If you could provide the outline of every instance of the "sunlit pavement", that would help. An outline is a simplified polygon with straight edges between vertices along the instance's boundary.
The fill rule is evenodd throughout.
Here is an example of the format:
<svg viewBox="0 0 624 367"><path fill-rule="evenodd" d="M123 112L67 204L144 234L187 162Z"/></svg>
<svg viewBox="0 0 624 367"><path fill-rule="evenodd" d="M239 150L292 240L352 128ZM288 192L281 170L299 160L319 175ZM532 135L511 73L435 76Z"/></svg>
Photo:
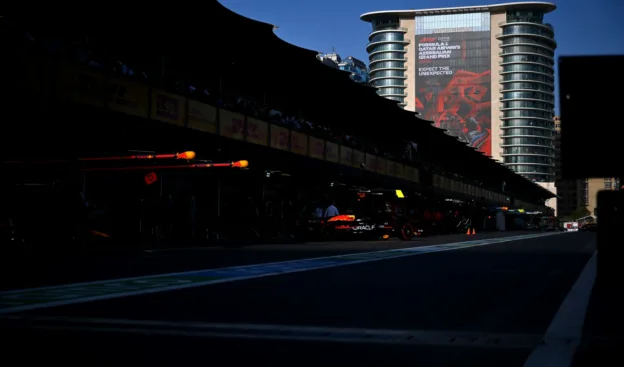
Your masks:
<svg viewBox="0 0 624 367"><path fill-rule="evenodd" d="M522 365L544 338L564 302L595 250L595 233L560 234L461 248L448 247L439 252L420 251L400 257L264 276L196 287L94 301L6 314L2 325L15 331L7 349L27 359L30 355L23 352L34 345L52 360L59 358L69 363L86 362L82 356L92 352L93 364L129 363L174 364L202 361L218 365L246 362L309 365L362 364L468 366L507 366ZM205 269L424 246L433 246L470 240L478 242L502 236L496 233L473 236L445 236L409 242L389 241L385 242L258 246L249 248L159 252L128 257L113 257L85 260L82 266L67 260L53 264L42 261L23 269L3 284L6 289ZM68 349L57 348L61 339ZM509 237L530 233L505 233Z"/></svg>

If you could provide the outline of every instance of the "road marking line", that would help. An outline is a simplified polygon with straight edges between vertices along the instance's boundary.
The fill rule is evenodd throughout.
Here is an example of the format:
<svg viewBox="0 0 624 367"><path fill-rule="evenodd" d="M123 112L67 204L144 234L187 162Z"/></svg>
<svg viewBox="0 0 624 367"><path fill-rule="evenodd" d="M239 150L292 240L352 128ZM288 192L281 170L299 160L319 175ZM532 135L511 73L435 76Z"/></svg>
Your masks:
<svg viewBox="0 0 624 367"><path fill-rule="evenodd" d="M576 350L581 340L585 317L596 275L596 252L589 260L575 283L564 300L543 337L541 342L532 352L524 364L525 367L537 366L542 367L564 367L572 364Z"/></svg>
<svg viewBox="0 0 624 367"><path fill-rule="evenodd" d="M58 330L127 333L153 334L157 335L176 336L209 337L239 339L306 341L357 343L471 347L513 348L530 349L540 340L541 334L510 334L473 331L431 330L408 330L330 327L283 325L181 322L150 320L137 320L90 318L56 317L18 317L4 316L0 319L5 322L4 327L13 325L19 327L23 325L29 328Z"/></svg>
<svg viewBox="0 0 624 367"><path fill-rule="evenodd" d="M0 292L0 314L10 313L118 298L156 293L231 282L335 267L438 252L456 250L499 243L536 238L559 234L560 233L546 233L498 238L495 243L493 239L477 240L446 244L359 253L270 263L164 274L81 283ZM20 305L14 304L21 301Z"/></svg>
<svg viewBox="0 0 624 367"><path fill-rule="evenodd" d="M247 247L244 245L233 245L230 248L222 246L211 246L179 247L155 249L147 249L142 252L148 253L171 252L189 250L194 250L221 251L230 249L235 250L240 247ZM336 242L313 242L293 243L276 243L258 244L252 245L254 250L261 250L279 248L283 248L286 246L332 246L336 244ZM356 241L352 241L346 242L350 245L381 244L404 242L397 239L390 239L388 240ZM297 250L294 247L293 250Z"/></svg>

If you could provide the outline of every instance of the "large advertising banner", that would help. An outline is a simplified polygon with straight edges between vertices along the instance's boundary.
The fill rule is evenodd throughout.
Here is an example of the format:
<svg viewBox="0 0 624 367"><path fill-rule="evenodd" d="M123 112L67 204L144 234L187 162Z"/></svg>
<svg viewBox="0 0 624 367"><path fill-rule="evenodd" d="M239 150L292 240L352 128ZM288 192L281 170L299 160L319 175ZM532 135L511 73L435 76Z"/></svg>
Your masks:
<svg viewBox="0 0 624 367"><path fill-rule="evenodd" d="M491 157L491 56L489 15L479 13L474 15L478 17L476 21L472 17L464 26L461 19L446 19L441 16L417 17L416 54L417 71L415 83L416 87L416 110L422 114L423 118L434 122L435 126L446 130L461 141ZM418 26L419 22L424 25Z"/></svg>
<svg viewBox="0 0 624 367"><path fill-rule="evenodd" d="M188 99L188 128L217 135L217 108L213 106L197 101Z"/></svg>

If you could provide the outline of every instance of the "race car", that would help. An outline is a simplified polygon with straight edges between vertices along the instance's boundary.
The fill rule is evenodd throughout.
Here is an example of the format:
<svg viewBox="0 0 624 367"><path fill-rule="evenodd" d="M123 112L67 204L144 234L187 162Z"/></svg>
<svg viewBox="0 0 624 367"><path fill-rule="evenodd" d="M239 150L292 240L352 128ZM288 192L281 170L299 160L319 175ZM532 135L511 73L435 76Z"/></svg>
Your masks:
<svg viewBox="0 0 624 367"><path fill-rule="evenodd" d="M423 237L427 235L427 233L423 227L419 225L417 221L411 221L413 222L408 222L397 225L394 229L394 235L401 240L408 241L415 237Z"/></svg>
<svg viewBox="0 0 624 367"><path fill-rule="evenodd" d="M394 228L388 221L377 221L368 217L358 218L354 215L338 215L327 220L323 225L322 230L322 234L325 239L350 239L354 238L377 239L387 240L392 236Z"/></svg>

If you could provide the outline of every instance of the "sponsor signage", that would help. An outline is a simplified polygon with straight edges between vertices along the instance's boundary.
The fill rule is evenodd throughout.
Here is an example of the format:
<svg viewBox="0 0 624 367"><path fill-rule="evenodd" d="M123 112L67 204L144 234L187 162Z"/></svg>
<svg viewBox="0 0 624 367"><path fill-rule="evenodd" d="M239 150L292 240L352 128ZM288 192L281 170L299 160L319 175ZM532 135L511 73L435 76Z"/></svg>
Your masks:
<svg viewBox="0 0 624 367"><path fill-rule="evenodd" d="M362 164L366 164L365 157L365 153L359 150L354 149L353 152L353 166L357 168L360 168Z"/></svg>
<svg viewBox="0 0 624 367"><path fill-rule="evenodd" d="M365 161L366 169L371 171L375 171L376 164L377 160L377 157L376 156L372 154L366 153L365 156Z"/></svg>
<svg viewBox="0 0 624 367"><path fill-rule="evenodd" d="M152 90L152 104L151 117L152 119L184 127L186 114L185 98L159 90Z"/></svg>
<svg viewBox="0 0 624 367"><path fill-rule="evenodd" d="M396 163L393 161L388 160L387 163L387 170L386 175L392 177L396 177Z"/></svg>
<svg viewBox="0 0 624 367"><path fill-rule="evenodd" d="M414 181L413 179L415 175L414 172L415 168L408 165L405 165L404 172L404 178L409 181Z"/></svg>
<svg viewBox="0 0 624 367"><path fill-rule="evenodd" d="M267 146L269 137L269 125L267 122L254 118L248 117L246 129L247 142L260 145Z"/></svg>
<svg viewBox="0 0 624 367"><path fill-rule="evenodd" d="M387 173L387 160L383 158L377 156L376 161L375 169L378 174L386 175Z"/></svg>
<svg viewBox="0 0 624 367"><path fill-rule="evenodd" d="M397 163L395 165L395 177L402 179L405 179L405 167L407 167L403 164Z"/></svg>
<svg viewBox="0 0 624 367"><path fill-rule="evenodd" d="M309 139L309 155L310 157L323 160L325 157L325 140L310 136Z"/></svg>
<svg viewBox="0 0 624 367"><path fill-rule="evenodd" d="M340 158L339 157L338 144L327 141L326 142L326 160L331 162L338 163Z"/></svg>
<svg viewBox="0 0 624 367"><path fill-rule="evenodd" d="M307 156L308 154L308 135L303 133L292 131L290 136L291 142L291 146L290 150L294 153Z"/></svg>
<svg viewBox="0 0 624 367"><path fill-rule="evenodd" d="M435 174L432 175L433 179L433 184L434 188L441 188L441 177L439 175Z"/></svg>
<svg viewBox="0 0 624 367"><path fill-rule="evenodd" d="M107 105L109 109L123 113L144 118L148 118L149 104L149 91L147 86L139 83L118 79L111 79L108 86L109 96L108 103Z"/></svg>
<svg viewBox="0 0 624 367"><path fill-rule="evenodd" d="M347 166L351 167L353 164L353 149L349 147L342 145L339 146L340 156L340 163Z"/></svg>
<svg viewBox="0 0 624 367"><path fill-rule="evenodd" d="M221 108L219 111L220 135L231 139L240 140L244 140L244 115L226 110Z"/></svg>
<svg viewBox="0 0 624 367"><path fill-rule="evenodd" d="M289 150L290 130L286 128L275 125L270 125L270 144L273 148L282 150L287 151Z"/></svg>
<svg viewBox="0 0 624 367"><path fill-rule="evenodd" d="M200 131L212 134L217 134L217 108L213 106L194 100L188 100L188 127Z"/></svg>

